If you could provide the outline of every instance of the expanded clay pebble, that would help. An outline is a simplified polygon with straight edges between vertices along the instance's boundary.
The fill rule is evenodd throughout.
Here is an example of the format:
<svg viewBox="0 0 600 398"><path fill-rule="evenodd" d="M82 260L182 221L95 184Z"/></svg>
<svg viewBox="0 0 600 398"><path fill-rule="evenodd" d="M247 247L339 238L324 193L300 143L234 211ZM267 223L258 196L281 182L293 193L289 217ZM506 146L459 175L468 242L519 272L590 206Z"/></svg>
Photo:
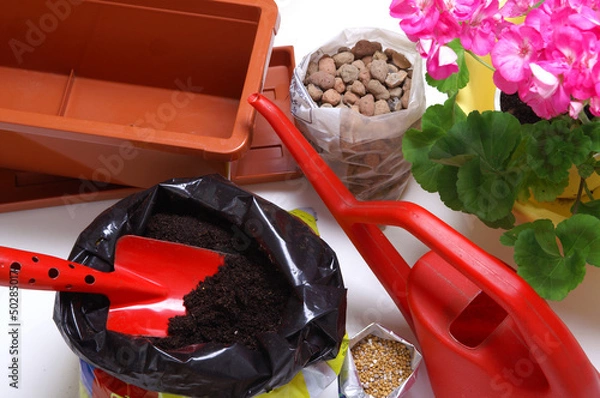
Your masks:
<svg viewBox="0 0 600 398"><path fill-rule="evenodd" d="M397 111L408 108L412 74L412 65L404 55L392 49L383 49L381 43L361 39L353 48L340 47L335 55L326 54L314 62L309 63L305 81L305 86L311 97L319 107L346 107L367 116L373 116ZM364 98L369 95L378 101L385 100L389 110L383 109L382 104L378 104L375 111L372 98ZM323 95L333 88L340 96L330 93Z"/></svg>
<svg viewBox="0 0 600 398"><path fill-rule="evenodd" d="M409 349L402 343L398 341L385 339L373 335L369 335L351 348L351 352L364 392L376 398L384 398L388 396L408 378L412 374L411 361L411 355Z"/></svg>

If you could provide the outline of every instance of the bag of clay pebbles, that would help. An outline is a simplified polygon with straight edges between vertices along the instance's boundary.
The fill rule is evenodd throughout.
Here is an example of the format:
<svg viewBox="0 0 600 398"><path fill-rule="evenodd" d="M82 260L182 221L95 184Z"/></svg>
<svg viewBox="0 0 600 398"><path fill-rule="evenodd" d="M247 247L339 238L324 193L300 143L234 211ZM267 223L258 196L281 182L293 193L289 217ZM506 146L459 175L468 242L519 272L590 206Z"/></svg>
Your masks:
<svg viewBox="0 0 600 398"><path fill-rule="evenodd" d="M138 391L136 396L149 397L139 391L195 397L251 397L283 388L305 370L329 367L321 373L339 373L345 332L346 293L337 259L331 248L300 219L275 205L242 189L219 176L213 175L194 179L174 179L127 197L103 212L80 234L69 257L73 261L107 273L113 270L115 246L120 237L130 234L206 248L244 258L231 264L227 262L184 297L187 314L169 319L168 337L138 336L119 333L105 328L110 302L100 294L61 292L56 297L54 320L65 340L85 365L87 375L94 375L96 381L111 380L127 386L127 391ZM192 264L181 264L177 266L199 266Z"/></svg>
<svg viewBox="0 0 600 398"><path fill-rule="evenodd" d="M343 31L306 55L295 68L290 87L291 109L296 125L344 184L360 200L398 200L405 189L410 177L410 163L403 158L402 141L404 134L410 127L418 127L426 106L424 72L421 57L413 44L403 34L376 28L351 28Z"/></svg>

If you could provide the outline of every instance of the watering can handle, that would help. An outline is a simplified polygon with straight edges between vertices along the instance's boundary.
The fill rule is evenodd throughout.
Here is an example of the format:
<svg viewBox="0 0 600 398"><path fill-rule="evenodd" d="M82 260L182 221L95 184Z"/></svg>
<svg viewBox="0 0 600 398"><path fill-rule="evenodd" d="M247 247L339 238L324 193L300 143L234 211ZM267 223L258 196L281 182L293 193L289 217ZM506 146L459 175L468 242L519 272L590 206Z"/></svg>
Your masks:
<svg viewBox="0 0 600 398"><path fill-rule="evenodd" d="M382 251L393 257L389 251L393 247L382 233L377 234L377 225L392 225L404 228L459 271L492 298L512 316L528 346L543 348L549 357L539 363L551 387L566 393L581 390L582 385L600 389L600 375L590 362L579 344L563 322L559 319L546 302L522 279L504 263L484 251L441 220L420 206L409 202L393 201L360 202L356 200L292 123L273 103L260 94L254 94L248 100L273 127L301 167L304 173L343 229L354 242L358 242L356 234L367 231L362 236L372 235L371 242L361 245L361 253L369 263L369 254L380 255ZM405 303L401 302L400 309L405 317L410 316ZM397 274L405 280L409 270L404 267ZM540 340L547 342L547 347L540 347ZM395 258L402 258L395 252Z"/></svg>

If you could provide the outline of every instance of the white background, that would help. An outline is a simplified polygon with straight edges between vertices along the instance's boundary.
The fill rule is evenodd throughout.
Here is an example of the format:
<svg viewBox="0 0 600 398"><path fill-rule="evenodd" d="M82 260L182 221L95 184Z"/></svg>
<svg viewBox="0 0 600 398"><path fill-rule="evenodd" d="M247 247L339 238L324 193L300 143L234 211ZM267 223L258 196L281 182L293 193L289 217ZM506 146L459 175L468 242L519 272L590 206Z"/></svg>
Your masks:
<svg viewBox="0 0 600 398"><path fill-rule="evenodd" d="M8 368L10 357L8 351L8 290L3 287L0 291L0 397L19 398L45 397L50 398L74 398L78 396L78 360L65 344L52 320L54 293L21 290L20 378L18 391L9 387ZM335 250L342 265L349 296L347 332L355 333L371 322L378 322L410 341L414 341L414 337L399 312L362 259L337 225L318 197L304 179L245 187L286 209L310 206L318 212L318 226L322 236ZM388 16L389 0L358 1L352 0L279 0L281 26L275 40L275 46L294 45L296 61L344 28L364 26L398 30L397 21ZM115 202L105 201L66 207L59 207L0 214L0 245L35 251L65 258L79 233L103 210ZM565 300L551 305L573 332L596 367L600 367L600 343L597 337L600 326L598 311L600 300L597 290L600 285L600 270L588 266L588 273L583 284ZM449 223L485 249L512 264L510 252L498 243L499 232L488 230L471 217L451 212L440 203L436 196L425 193L412 182L403 198L420 204ZM388 228L385 232L410 264L426 251L421 244L405 232L394 228ZM425 371L410 395L414 397L431 397ZM323 393L322 398L332 398L338 396L335 383Z"/></svg>

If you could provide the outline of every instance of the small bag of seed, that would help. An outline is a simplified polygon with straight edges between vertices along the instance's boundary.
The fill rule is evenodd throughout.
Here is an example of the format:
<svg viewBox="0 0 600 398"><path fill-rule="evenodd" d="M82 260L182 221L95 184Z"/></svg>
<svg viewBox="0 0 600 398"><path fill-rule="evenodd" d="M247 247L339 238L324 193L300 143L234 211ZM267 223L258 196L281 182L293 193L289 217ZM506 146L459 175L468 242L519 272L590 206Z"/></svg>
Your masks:
<svg viewBox="0 0 600 398"><path fill-rule="evenodd" d="M376 28L354 28L345 30L305 56L295 69L290 87L291 109L297 127L314 147L351 192L360 200L398 200L406 187L410 176L410 164L404 160L402 153L402 141L404 134L409 128L418 126L426 106L424 72L421 58L413 43L399 33Z"/></svg>
<svg viewBox="0 0 600 398"><path fill-rule="evenodd" d="M339 398L398 398L403 396L414 383L422 357L419 351L410 343L378 324L370 324L350 340L349 349L343 364L339 379Z"/></svg>

